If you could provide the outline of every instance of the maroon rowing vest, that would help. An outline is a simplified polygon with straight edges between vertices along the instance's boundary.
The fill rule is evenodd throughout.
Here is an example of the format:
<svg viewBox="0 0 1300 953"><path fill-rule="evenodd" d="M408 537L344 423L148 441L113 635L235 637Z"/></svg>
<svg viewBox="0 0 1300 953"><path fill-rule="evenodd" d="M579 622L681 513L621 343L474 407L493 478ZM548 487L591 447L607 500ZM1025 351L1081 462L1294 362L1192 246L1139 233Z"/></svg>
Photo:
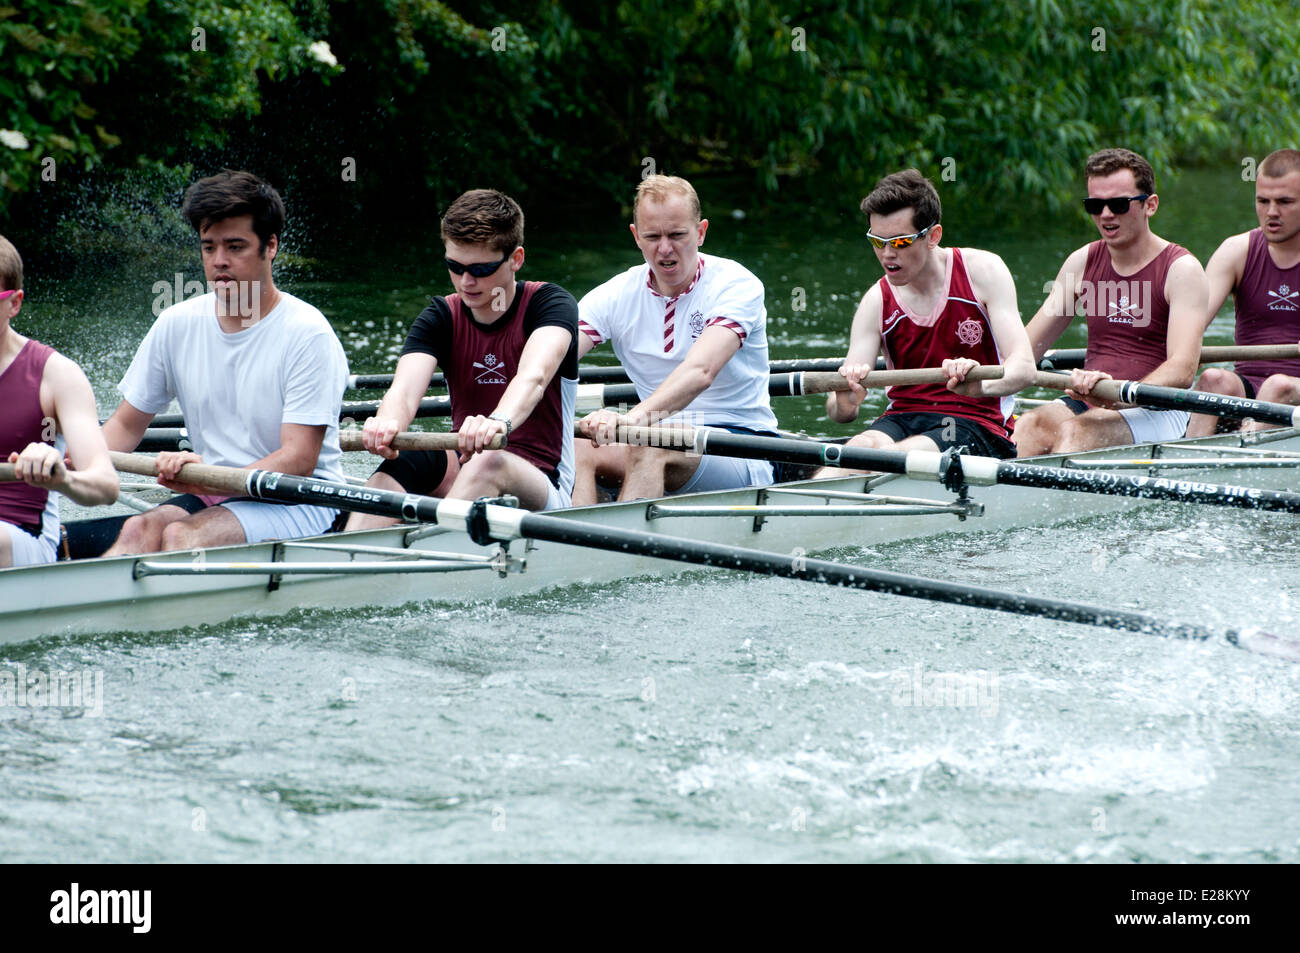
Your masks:
<svg viewBox="0 0 1300 953"><path fill-rule="evenodd" d="M527 281L518 293L512 318L485 328L476 322L456 293L445 297L452 319L452 366L444 369L453 412L451 425L458 430L467 416L490 414L495 410L509 383L517 373L519 359L528 340L524 332L524 318L534 293L542 286L543 282ZM548 384L540 401L524 423L515 427L507 440L510 450L547 473L556 472L561 456L564 425L560 387L561 374L556 373Z"/></svg>
<svg viewBox="0 0 1300 953"><path fill-rule="evenodd" d="M1189 252L1180 246L1170 243L1144 267L1132 275L1121 276L1113 268L1110 256L1102 241L1098 240L1089 246L1080 302L1084 308L1088 329L1085 369L1103 371L1120 380L1140 380L1166 360L1169 306L1165 291L1167 274L1173 262Z"/></svg>
<svg viewBox="0 0 1300 953"><path fill-rule="evenodd" d="M880 279L882 294L882 336L887 367L892 368L938 368L945 359L970 358L984 365L998 365L1001 361L986 312L979 303L969 279L959 249L952 247L949 265L948 296L940 313L931 325L918 323L917 318L925 320L930 316L913 316L898 302L886 278ZM956 394L940 384L888 387L889 404L885 414L918 413L951 414L977 423L1003 439L1010 439L1013 423L1011 417L1014 401L1013 397L979 397Z"/></svg>
<svg viewBox="0 0 1300 953"><path fill-rule="evenodd" d="M1238 346L1257 345L1295 344L1300 338L1300 263L1286 270L1280 269L1269 254L1266 240L1260 228L1250 231L1248 251L1241 283L1235 294L1235 342ZM1300 375L1300 358L1286 360L1264 361L1246 361L1236 364L1236 371L1258 387L1271 374Z"/></svg>
<svg viewBox="0 0 1300 953"><path fill-rule="evenodd" d="M0 460L7 461L10 452L22 452L31 442L53 443L42 436L46 428L45 416L40 404L40 387L46 363L55 350L33 339L29 339L9 366L0 376ZM0 486L0 520L24 527L39 527L48 497L48 491L20 482L2 482Z"/></svg>

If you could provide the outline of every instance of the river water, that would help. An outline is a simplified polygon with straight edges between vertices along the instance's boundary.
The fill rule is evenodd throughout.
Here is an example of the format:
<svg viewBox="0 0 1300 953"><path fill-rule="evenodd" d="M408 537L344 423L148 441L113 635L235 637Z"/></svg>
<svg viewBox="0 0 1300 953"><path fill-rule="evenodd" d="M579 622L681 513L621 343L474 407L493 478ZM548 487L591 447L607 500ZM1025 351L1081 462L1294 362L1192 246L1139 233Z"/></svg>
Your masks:
<svg viewBox="0 0 1300 953"><path fill-rule="evenodd" d="M156 634L110 633L5 647L0 668L13 672L94 672L102 697L93 709L0 706L0 861L854 861L1222 862L1299 860L1300 773L1295 758L1300 666L1256 657L1221 643L1197 644L733 573L694 571L673 579L563 589L502 603L306 613ZM1130 609L1184 621L1295 632L1299 543L1291 517L1168 505L1079 522L1063 493L1055 525L998 533L970 529L916 542L838 550L831 557L884 568ZM879 273L856 212L788 213L707 208L714 220L705 249L742 260L768 284L773 358L841 354L853 304ZM446 290L437 244L415 240L363 251L291 246L278 281L331 317L357 372L385 371L426 295ZM151 319L157 283L200 278L193 251L177 250L125 268L72 268L54 280L31 273L21 327L83 363L105 412L116 403L114 387ZM1001 227L996 214L948 209L948 242L1000 251L1015 274L1026 319L1066 253L1093 237L1082 214L1042 215L1040 227ZM638 259L624 228L613 219L582 232L531 225L525 276L558 281L579 294ZM1221 238L1252 224L1250 186L1201 172L1168 189L1156 229L1206 259ZM822 435L848 432L822 418L819 397L778 403L782 425ZM1225 314L1212 327L1210 343L1229 343L1232 325Z"/></svg>

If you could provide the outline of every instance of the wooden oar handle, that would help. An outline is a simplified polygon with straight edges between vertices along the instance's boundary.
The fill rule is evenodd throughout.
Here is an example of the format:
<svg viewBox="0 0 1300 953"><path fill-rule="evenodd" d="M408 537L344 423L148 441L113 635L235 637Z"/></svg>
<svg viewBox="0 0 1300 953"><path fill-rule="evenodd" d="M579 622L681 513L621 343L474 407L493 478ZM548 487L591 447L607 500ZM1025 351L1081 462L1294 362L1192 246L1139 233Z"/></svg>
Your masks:
<svg viewBox="0 0 1300 953"><path fill-rule="evenodd" d="M1041 371L1036 374L1034 382L1035 386L1049 389L1064 390L1070 386L1071 375L1067 374ZM1093 388L1090 395L1102 400L1115 401L1120 400L1120 388L1123 381L1106 379L1098 382Z"/></svg>
<svg viewBox="0 0 1300 953"><path fill-rule="evenodd" d="M390 446L397 450L458 450L458 438L456 433L438 432L434 433L414 432L402 432L395 436ZM340 447L344 451L361 451L365 449L360 430L340 430ZM508 444L504 436L498 435L488 445L487 449L502 449Z"/></svg>
<svg viewBox="0 0 1300 953"><path fill-rule="evenodd" d="M869 373L863 383L866 388L946 383L947 377L940 368L923 368L919 369L875 370ZM837 372L804 372L802 376L803 393L807 394L849 390L848 382ZM1003 367L995 365L976 367L965 376L967 381L995 380L1003 377Z"/></svg>
<svg viewBox="0 0 1300 953"><path fill-rule="evenodd" d="M4 463L0 463L0 482L13 482L17 480L16 469L13 464Z"/></svg>
<svg viewBox="0 0 1300 953"><path fill-rule="evenodd" d="M203 464L187 464L181 468L178 474L178 481L195 484L234 495L243 495L246 491L246 481L250 471L245 469ZM117 471L147 476L157 476L156 459L147 455L110 452L110 458Z"/></svg>
<svg viewBox="0 0 1300 953"><path fill-rule="evenodd" d="M1201 363L1254 360L1274 360L1300 357L1300 344L1238 346L1211 346L1202 348L1200 357Z"/></svg>

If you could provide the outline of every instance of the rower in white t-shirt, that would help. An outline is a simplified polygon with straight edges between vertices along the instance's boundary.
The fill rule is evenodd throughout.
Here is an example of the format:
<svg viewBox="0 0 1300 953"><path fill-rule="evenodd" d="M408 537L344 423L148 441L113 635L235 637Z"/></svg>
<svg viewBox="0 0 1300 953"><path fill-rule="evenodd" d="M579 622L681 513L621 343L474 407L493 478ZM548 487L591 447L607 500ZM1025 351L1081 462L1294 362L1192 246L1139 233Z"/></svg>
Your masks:
<svg viewBox="0 0 1300 953"><path fill-rule="evenodd" d="M348 371L342 347L327 320L316 308L274 287L270 273L285 219L281 198L269 184L248 172L225 172L197 181L186 194L184 212L199 235L202 260L211 292L175 305L161 313L143 341L119 387L124 399L102 430L111 450L133 451L155 415L177 399L197 452L161 453L158 458L159 483L183 495L127 520L107 556L301 537L326 532L338 513L331 508L304 504L286 505L209 495L208 489L176 480L180 467L193 462L270 470L337 481L343 480L337 422Z"/></svg>
<svg viewBox="0 0 1300 953"><path fill-rule="evenodd" d="M593 289L579 301L579 357L608 340L643 400L623 414L603 409L580 421L582 432L593 440L577 442L574 505L596 503L596 480L621 482L620 499L637 499L679 493L771 484L772 465L764 461L686 454L682 451L611 443L618 426L675 425L700 426L769 434L777 427L768 396L769 366L763 284L737 262L698 253L707 229L694 188L683 178L655 175L643 180L637 190L631 231L646 261Z"/></svg>

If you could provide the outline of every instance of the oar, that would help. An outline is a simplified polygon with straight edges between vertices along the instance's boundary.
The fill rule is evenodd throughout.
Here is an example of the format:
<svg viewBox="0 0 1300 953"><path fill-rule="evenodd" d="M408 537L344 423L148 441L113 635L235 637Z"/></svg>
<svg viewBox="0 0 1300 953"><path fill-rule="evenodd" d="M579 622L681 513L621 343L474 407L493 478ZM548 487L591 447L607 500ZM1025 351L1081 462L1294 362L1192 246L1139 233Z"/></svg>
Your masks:
<svg viewBox="0 0 1300 953"><path fill-rule="evenodd" d="M894 473L913 479L940 482L954 491L965 485L973 486L1002 484L1148 499L1198 503L1248 509L1300 513L1300 493L1099 471L1076 470L963 454L918 450L903 451L840 445L805 439L760 436L699 428L619 427L616 436L619 442L733 457Z"/></svg>
<svg viewBox="0 0 1300 953"><path fill-rule="evenodd" d="M845 363L843 355L834 357L775 360L769 362L769 371L771 375L798 373L835 372ZM626 383L631 380L622 366L579 367L579 382L607 384ZM1082 366L1085 355L1084 349L1054 349L1046 352L1039 365L1042 370L1065 369ZM360 390L373 389L386 389L392 385L394 374L372 374L368 375L349 375L347 388ZM445 375L436 372L430 379L430 387L445 387ZM877 370L886 370L885 358L879 357L876 363Z"/></svg>
<svg viewBox="0 0 1300 953"><path fill-rule="evenodd" d="M1132 381L1101 380L1091 392L1102 399L1142 406L1185 410L1191 413L1251 419L1285 426L1300 426L1300 407L1193 390L1172 388ZM1069 376L1039 372L1035 380L1036 386L1063 390L1069 387Z"/></svg>
<svg viewBox="0 0 1300 953"><path fill-rule="evenodd" d="M458 435L453 432L417 432L405 431L397 434L390 443L391 448L398 450L458 450ZM361 432L357 430L342 430L339 435L341 450L346 451L364 451ZM500 449L508 445L505 437L499 435L488 442L487 449Z"/></svg>
<svg viewBox="0 0 1300 953"><path fill-rule="evenodd" d="M784 555L607 526L482 502L440 499L341 484L257 470L231 470L219 476L210 471L227 469L188 464L178 473L181 481L203 483L218 477L214 488L267 500L321 505L390 517L409 522L429 522L464 529L479 545L521 538L584 546L617 553L626 553L886 593L1196 641L1223 640L1251 652L1300 661L1300 641L1255 630L1217 630L1190 624L1172 623L1147 615L842 564L795 555ZM129 472L140 472L151 461L143 457L143 463L133 462Z"/></svg>

